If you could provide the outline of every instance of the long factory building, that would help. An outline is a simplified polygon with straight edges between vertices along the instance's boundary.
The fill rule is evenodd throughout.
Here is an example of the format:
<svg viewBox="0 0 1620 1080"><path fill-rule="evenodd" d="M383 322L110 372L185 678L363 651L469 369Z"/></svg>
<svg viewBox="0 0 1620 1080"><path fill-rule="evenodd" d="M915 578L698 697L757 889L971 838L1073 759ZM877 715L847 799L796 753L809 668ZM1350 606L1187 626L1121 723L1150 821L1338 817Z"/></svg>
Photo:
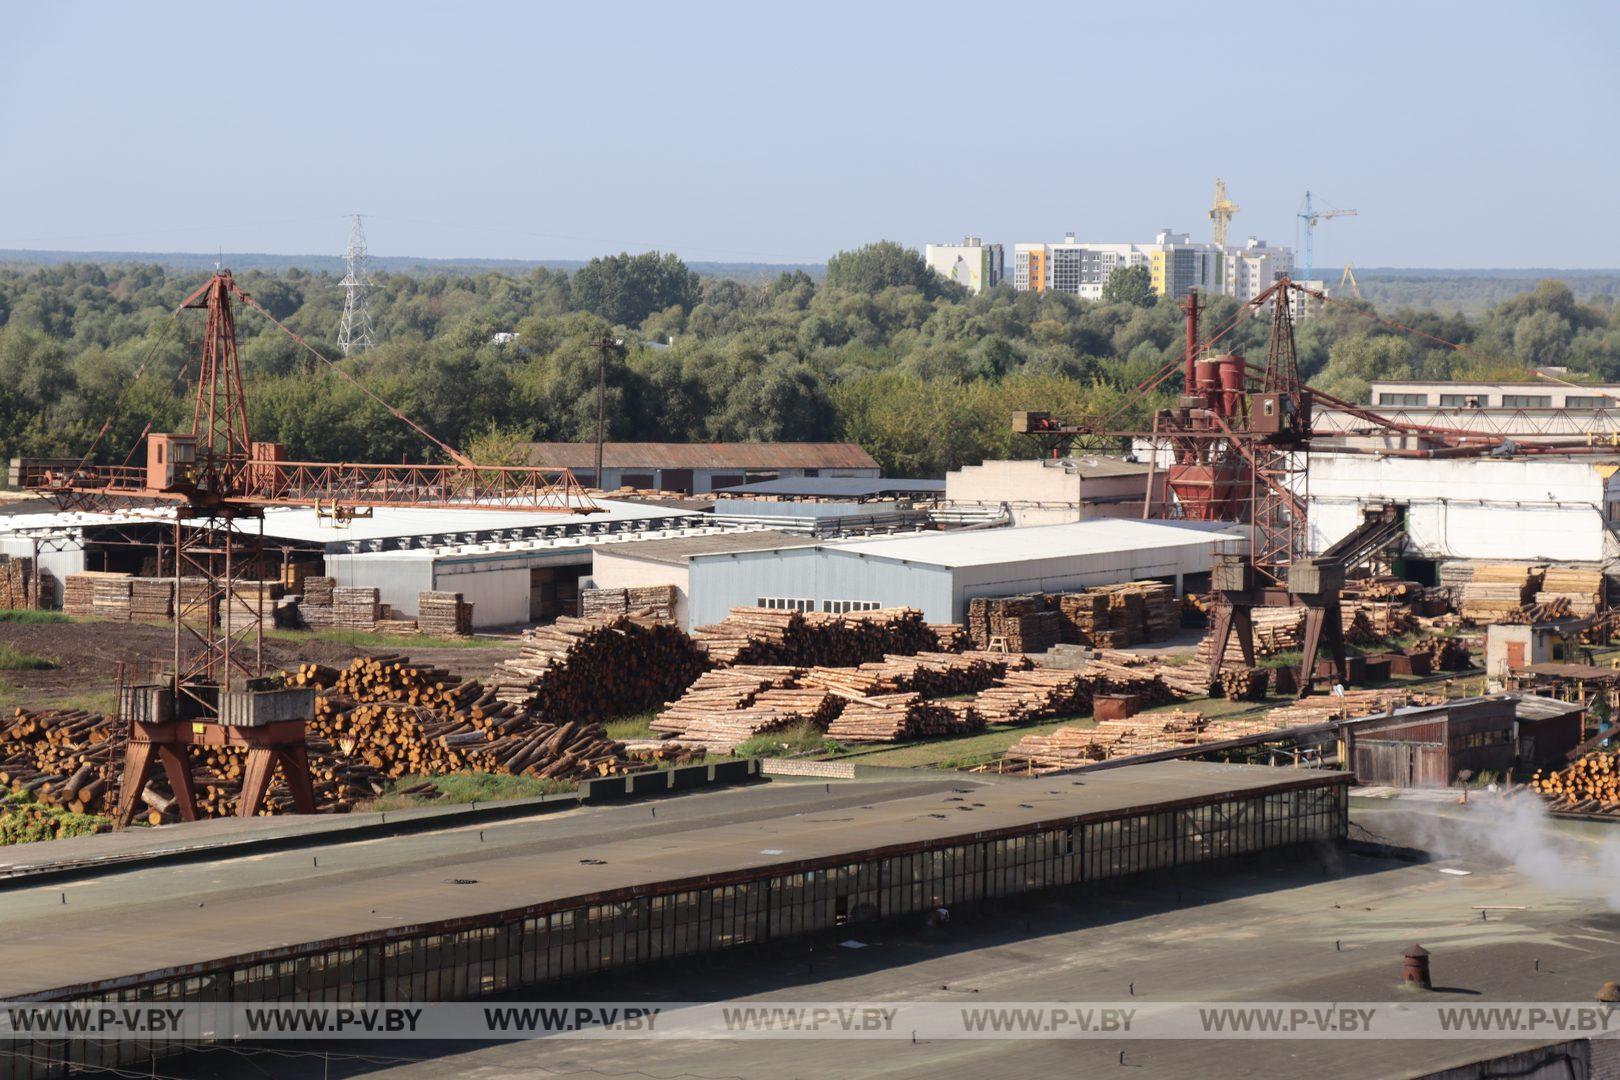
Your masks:
<svg viewBox="0 0 1620 1080"><path fill-rule="evenodd" d="M1030 780L952 776L823 784L780 782L663 799L655 817L642 805L604 807L393 837L385 844L327 836L315 857L306 845L243 859L192 836L187 865L142 865L122 833L29 845L27 866L0 866L0 933L6 942L0 999L95 1002L201 1001L244 1002L457 1000L543 987L560 979L799 937L1020 894L1341 841L1347 832L1348 776L1344 773L1179 761L1127 767L1093 775ZM59 1076L74 1065L118 1067L181 1048L172 1044L17 1041L0 1061L0 1078ZM120 857L126 861L63 890L54 880L31 884L28 875ZM220 829L308 829L295 820L217 823ZM181 844L158 836L146 844Z"/></svg>

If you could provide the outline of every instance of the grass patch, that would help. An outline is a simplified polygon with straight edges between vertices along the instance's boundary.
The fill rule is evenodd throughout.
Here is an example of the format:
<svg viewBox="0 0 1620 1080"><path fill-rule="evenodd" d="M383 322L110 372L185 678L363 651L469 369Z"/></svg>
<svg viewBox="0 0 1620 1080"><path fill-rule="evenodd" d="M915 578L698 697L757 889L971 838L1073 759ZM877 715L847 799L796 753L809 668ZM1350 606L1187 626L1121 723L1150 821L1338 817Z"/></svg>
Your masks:
<svg viewBox="0 0 1620 1080"><path fill-rule="evenodd" d="M316 631L267 628L264 635L268 638L296 643L314 641L330 642L359 648L393 650L408 650L412 648L459 648L516 647L516 641L487 638L438 637L427 635L397 635L355 630L325 629Z"/></svg>
<svg viewBox="0 0 1620 1080"><path fill-rule="evenodd" d="M772 757L803 756L811 754L836 754L845 750L842 745L830 739L815 724L805 723L788 729L757 735L738 745L732 753L737 757Z"/></svg>
<svg viewBox="0 0 1620 1080"><path fill-rule="evenodd" d="M642 713L605 722L605 727L608 737L619 741L642 740L658 738L658 734L651 729L650 724L659 715L658 710L650 710Z"/></svg>
<svg viewBox="0 0 1620 1080"><path fill-rule="evenodd" d="M51 670L59 666L56 661L22 651L8 643L0 642L0 670Z"/></svg>
<svg viewBox="0 0 1620 1080"><path fill-rule="evenodd" d="M0 623L33 624L67 623L75 620L60 612L30 609L8 609L0 608Z"/></svg>
<svg viewBox="0 0 1620 1080"><path fill-rule="evenodd" d="M574 790L576 785L569 781L523 775L495 774L476 770L452 775L430 777L407 776L396 783L395 788L407 788L425 782L431 782L437 791L443 794L448 802L462 803L495 801L534 797Z"/></svg>
<svg viewBox="0 0 1620 1080"><path fill-rule="evenodd" d="M78 709L109 716L116 715L118 707L117 690L101 690L67 695L39 701L40 707L67 709ZM0 689L0 703L4 703L5 698L4 691Z"/></svg>
<svg viewBox="0 0 1620 1080"><path fill-rule="evenodd" d="M105 830L112 823L107 817L74 813L58 807L44 805L14 794L0 795L0 846L87 835Z"/></svg>

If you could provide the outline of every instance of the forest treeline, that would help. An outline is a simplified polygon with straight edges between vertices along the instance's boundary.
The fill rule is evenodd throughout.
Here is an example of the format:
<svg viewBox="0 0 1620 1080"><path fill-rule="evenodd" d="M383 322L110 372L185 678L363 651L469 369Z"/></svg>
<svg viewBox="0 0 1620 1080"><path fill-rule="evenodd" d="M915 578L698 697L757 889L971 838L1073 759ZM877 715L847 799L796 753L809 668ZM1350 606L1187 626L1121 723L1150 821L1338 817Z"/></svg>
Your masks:
<svg viewBox="0 0 1620 1080"><path fill-rule="evenodd" d="M759 284L699 276L672 254L600 257L574 272L377 274L370 300L378 347L344 361L334 344L345 293L330 273L244 271L237 280L259 303L372 390L440 438L494 464L511 461L521 441L593 439L599 338L622 340L607 361L608 432L611 439L697 441L850 439L863 444L892 475L932 476L988 456L1028 455L1008 431L1011 411L1041 408L1072 419L1108 416L1123 426L1143 422L1180 387L1174 377L1152 395L1134 389L1182 350L1183 318L1176 303L1117 289L1111 302L1014 292L1005 286L974 297L931 273L914 250L884 241L834 256L821 283L798 270ZM112 417L97 454L121 461L149 422L155 431L185 427L201 316L172 310L207 274L138 264L75 264L0 270L0 452L7 456L80 454ZM1580 377L1620 380L1620 309L1608 298L1579 303L1566 285L1549 279L1472 317L1386 307L1381 313L1422 333L1398 331L1366 317L1367 305L1336 305L1298 328L1299 366L1313 384L1364 401L1369 379L1384 377L1524 377L1533 366L1565 365ZM433 460L423 439L253 311L242 311L238 323L254 438L285 443L298 459L363 461ZM1268 322L1244 317L1222 345L1263 358ZM1212 297L1207 327L1229 322L1236 304Z"/></svg>

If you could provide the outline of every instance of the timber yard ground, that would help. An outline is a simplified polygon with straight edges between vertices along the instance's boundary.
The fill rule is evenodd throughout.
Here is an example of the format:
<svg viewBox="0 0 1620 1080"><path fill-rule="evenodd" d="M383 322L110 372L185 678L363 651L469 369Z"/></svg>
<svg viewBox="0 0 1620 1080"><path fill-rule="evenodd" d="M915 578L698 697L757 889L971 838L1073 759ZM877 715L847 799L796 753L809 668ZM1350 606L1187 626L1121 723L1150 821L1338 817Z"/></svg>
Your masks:
<svg viewBox="0 0 1620 1080"><path fill-rule="evenodd" d="M1007 900L938 929L909 920L857 932L866 949L841 949L831 941L765 946L700 962L576 980L546 993L549 1000L1032 1001L1382 1001L1400 998L1401 952L1416 938L1434 953L1435 1000L1475 1003L1502 1001L1590 1001L1601 983L1616 976L1620 920L1595 887L1602 830L1564 823L1555 827L1578 882L1535 880L1485 844L1424 862L1332 850L1309 858L1264 858L1224 871ZM1538 1043L1277 1041L1045 1042L899 1040L879 1042L520 1042L485 1045L412 1043L291 1044L201 1052L157 1064L158 1075L204 1080L239 1076L432 1078L450 1075L498 1080L537 1076L741 1077L874 1075L900 1077L1205 1076L1412 1076L1532 1047ZM1438 828L1466 838L1478 807L1355 802L1351 834L1419 845ZM427 858L435 842L423 837L393 846L401 861ZM201 867L176 882L186 896L214 887ZM821 785L783 784L771 801L795 802ZM714 796L688 796L693 807Z"/></svg>

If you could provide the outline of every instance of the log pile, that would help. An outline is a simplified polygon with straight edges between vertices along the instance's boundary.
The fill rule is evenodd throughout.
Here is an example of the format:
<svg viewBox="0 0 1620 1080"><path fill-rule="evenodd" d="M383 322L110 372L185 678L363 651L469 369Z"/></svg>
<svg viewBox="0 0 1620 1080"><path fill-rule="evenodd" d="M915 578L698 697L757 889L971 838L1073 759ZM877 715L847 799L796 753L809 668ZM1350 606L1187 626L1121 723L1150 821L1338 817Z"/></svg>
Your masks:
<svg viewBox="0 0 1620 1080"><path fill-rule="evenodd" d="M462 592L423 591L418 594L418 615L415 626L421 633L441 637L463 637L472 635L473 604L465 602Z"/></svg>
<svg viewBox="0 0 1620 1080"><path fill-rule="evenodd" d="M972 641L966 627L956 623L926 624L937 641L937 649L942 652L962 652L972 648Z"/></svg>
<svg viewBox="0 0 1620 1080"><path fill-rule="evenodd" d="M33 561L31 557L0 555L0 608L11 609L23 609L35 607L35 602L32 592Z"/></svg>
<svg viewBox="0 0 1620 1080"><path fill-rule="evenodd" d="M1342 696L1315 696L1269 711L1260 722L1265 729L1310 725L1337 719L1377 715L1405 705L1429 705L1444 704L1444 696L1409 692L1401 689L1350 689Z"/></svg>
<svg viewBox="0 0 1620 1080"><path fill-rule="evenodd" d="M1466 670L1474 665L1467 641L1462 638L1437 635L1418 639L1407 652L1411 654L1426 652L1431 655L1433 669L1437 671L1451 671Z"/></svg>
<svg viewBox="0 0 1620 1080"><path fill-rule="evenodd" d="M553 722L497 697L495 690L474 680L457 678L438 668L414 665L404 656L359 657L343 670L305 664L287 675L288 684L318 688L315 717L310 727L312 740L329 740L349 762L360 764L391 780L405 775L436 775L471 770L565 780L623 772L631 768L621 744L609 738L600 724L574 719Z"/></svg>
<svg viewBox="0 0 1620 1080"><path fill-rule="evenodd" d="M1170 712L1102 722L1092 728L1061 727L1050 733L1025 735L1004 754L1005 762L1033 772L1077 767L1095 761L1154 752L1205 741L1206 721L1200 712L1176 710Z"/></svg>
<svg viewBox="0 0 1620 1080"><path fill-rule="evenodd" d="M650 710L678 696L704 669L706 660L690 639L669 621L637 613L604 619L558 618L554 624L527 629L518 652L496 668L491 681L499 699L531 709L550 719L605 720Z"/></svg>
<svg viewBox="0 0 1620 1080"><path fill-rule="evenodd" d="M1586 754L1561 770L1552 772L1536 771L1530 781L1530 787L1549 801L1549 809L1559 812L1608 814L1620 816L1620 752L1605 752L1599 751Z"/></svg>
<svg viewBox="0 0 1620 1080"><path fill-rule="evenodd" d="M1035 669L1024 671L1009 671L1000 684L980 692L974 700L975 709L987 724L1015 724L1061 716L1080 715L1092 711L1093 683L1080 671L1052 669Z"/></svg>
<svg viewBox="0 0 1620 1080"><path fill-rule="evenodd" d="M1461 586L1458 610L1465 620L1485 623L1498 622L1502 617L1515 612L1525 603L1533 602L1534 594L1541 589L1545 567L1521 563L1474 562L1469 580Z"/></svg>
<svg viewBox="0 0 1620 1080"><path fill-rule="evenodd" d="M939 641L916 609L897 608L837 614L737 607L721 623L695 628L690 635L715 666L773 664L843 666L881 660L886 655L939 650Z"/></svg>
<svg viewBox="0 0 1620 1080"><path fill-rule="evenodd" d="M891 655L878 662L870 662L851 668L819 666L809 669L800 680L803 685L818 686L847 697L856 697L912 691L931 698L976 692L992 685L1011 668L1026 669L1034 665L1026 657L995 653L930 653L907 656Z"/></svg>
<svg viewBox="0 0 1620 1080"><path fill-rule="evenodd" d="M1304 607L1288 606L1284 607L1258 607L1253 609L1254 643L1256 657L1263 657L1300 649L1303 644ZM1214 641L1212 632L1203 637L1195 652L1195 661L1206 670L1214 655ZM1224 666L1241 667L1241 653L1234 634L1228 645Z"/></svg>
<svg viewBox="0 0 1620 1080"><path fill-rule="evenodd" d="M668 735L682 736L690 729L700 726L715 714L740 712L753 706L759 695L769 690L795 687L803 669L789 666L754 665L737 665L703 672L677 700L670 702L650 725L653 731Z"/></svg>
<svg viewBox="0 0 1620 1080"><path fill-rule="evenodd" d="M831 723L827 731L829 738L847 743L878 743L925 737L963 734L981 729L985 723L971 702L933 702L914 691L850 699L845 702L839 715Z"/></svg>
<svg viewBox="0 0 1620 1080"><path fill-rule="evenodd" d="M1270 682L1270 669L1256 667L1255 668L1223 669L1219 674L1218 684L1222 696L1231 701L1260 701L1265 699Z"/></svg>
<svg viewBox="0 0 1620 1080"><path fill-rule="evenodd" d="M1207 666L1193 662L1178 664L1172 663L1161 656L1116 650L1103 650L1098 653L1094 661L1130 669L1143 676L1158 679L1175 697L1205 696L1209 690L1206 678Z"/></svg>

